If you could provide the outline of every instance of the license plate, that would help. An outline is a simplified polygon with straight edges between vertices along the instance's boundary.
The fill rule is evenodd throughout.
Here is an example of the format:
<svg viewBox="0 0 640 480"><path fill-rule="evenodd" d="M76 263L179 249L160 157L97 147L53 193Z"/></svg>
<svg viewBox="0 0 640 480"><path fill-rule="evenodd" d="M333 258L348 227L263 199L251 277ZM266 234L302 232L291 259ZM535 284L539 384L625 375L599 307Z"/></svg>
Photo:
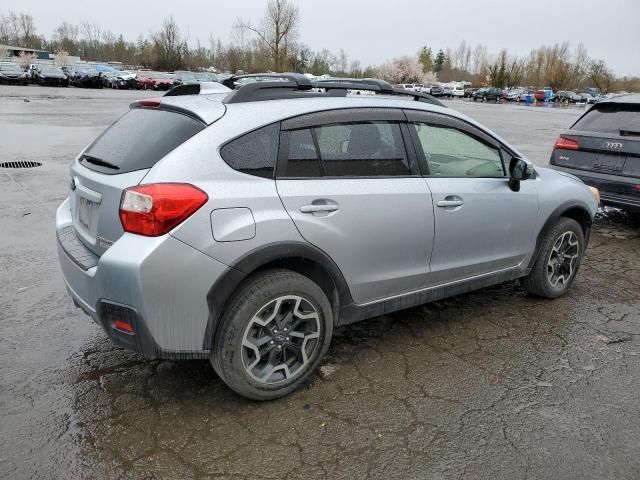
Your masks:
<svg viewBox="0 0 640 480"><path fill-rule="evenodd" d="M79 196L78 201L78 221L87 232L91 232L93 226L95 211L95 203Z"/></svg>
<svg viewBox="0 0 640 480"><path fill-rule="evenodd" d="M626 157L601 156L597 156L593 162L593 168L596 170L603 170L607 171L616 172L622 171L625 163Z"/></svg>

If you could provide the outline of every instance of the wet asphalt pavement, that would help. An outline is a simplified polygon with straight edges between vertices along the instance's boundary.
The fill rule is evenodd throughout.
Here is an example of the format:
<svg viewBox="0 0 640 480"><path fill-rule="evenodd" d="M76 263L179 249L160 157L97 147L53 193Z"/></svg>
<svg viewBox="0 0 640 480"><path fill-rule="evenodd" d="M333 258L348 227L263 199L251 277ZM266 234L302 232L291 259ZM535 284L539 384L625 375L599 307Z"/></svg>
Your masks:
<svg viewBox="0 0 640 480"><path fill-rule="evenodd" d="M613 210L599 217L578 279L568 295L552 302L528 297L515 282L371 320L338 330L322 369L305 388L284 399L265 404L246 401L228 390L205 361L148 361L112 346L88 317L74 307L65 290L56 257L53 213L68 191L68 166L76 154L144 92L103 91L0 86L0 161L33 160L44 163L39 169L0 170L0 478L231 478L454 479L640 479L640 217ZM448 103L492 128L538 163L545 164L557 133L571 124L582 111L457 102Z"/></svg>

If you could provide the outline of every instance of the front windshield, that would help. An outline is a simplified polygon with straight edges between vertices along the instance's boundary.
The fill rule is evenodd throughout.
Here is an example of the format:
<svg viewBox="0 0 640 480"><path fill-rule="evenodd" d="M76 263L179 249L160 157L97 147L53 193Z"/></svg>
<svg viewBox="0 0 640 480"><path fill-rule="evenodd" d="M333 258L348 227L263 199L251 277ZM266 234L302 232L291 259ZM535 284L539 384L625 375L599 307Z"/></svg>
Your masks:
<svg viewBox="0 0 640 480"><path fill-rule="evenodd" d="M0 66L0 71L6 72L17 73L22 73L22 70L19 65L15 64L3 64L1 65Z"/></svg>
<svg viewBox="0 0 640 480"><path fill-rule="evenodd" d="M64 75L64 72L59 68L52 67L48 67L43 69L43 74L58 75Z"/></svg>

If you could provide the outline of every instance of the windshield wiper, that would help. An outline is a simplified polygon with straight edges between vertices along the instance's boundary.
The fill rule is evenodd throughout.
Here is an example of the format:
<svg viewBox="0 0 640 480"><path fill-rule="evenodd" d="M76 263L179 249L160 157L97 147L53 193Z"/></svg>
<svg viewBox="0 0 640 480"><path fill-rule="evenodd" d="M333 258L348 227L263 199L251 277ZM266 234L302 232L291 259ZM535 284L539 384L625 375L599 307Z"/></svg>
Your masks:
<svg viewBox="0 0 640 480"><path fill-rule="evenodd" d="M95 165L118 170L120 169L119 166L98 158L86 155L85 156L84 154L82 159L86 161Z"/></svg>
<svg viewBox="0 0 640 480"><path fill-rule="evenodd" d="M620 135L623 136L640 136L640 131L626 130L620 130Z"/></svg>

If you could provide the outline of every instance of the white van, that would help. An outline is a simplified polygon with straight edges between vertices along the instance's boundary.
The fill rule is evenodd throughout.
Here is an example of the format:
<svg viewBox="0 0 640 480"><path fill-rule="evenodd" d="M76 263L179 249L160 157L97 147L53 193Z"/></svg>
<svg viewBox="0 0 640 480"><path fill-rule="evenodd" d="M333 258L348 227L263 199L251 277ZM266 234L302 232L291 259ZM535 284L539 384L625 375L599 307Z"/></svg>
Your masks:
<svg viewBox="0 0 640 480"><path fill-rule="evenodd" d="M460 97L460 98L464 97L464 88L461 86L453 86L451 90L453 98L454 97Z"/></svg>

